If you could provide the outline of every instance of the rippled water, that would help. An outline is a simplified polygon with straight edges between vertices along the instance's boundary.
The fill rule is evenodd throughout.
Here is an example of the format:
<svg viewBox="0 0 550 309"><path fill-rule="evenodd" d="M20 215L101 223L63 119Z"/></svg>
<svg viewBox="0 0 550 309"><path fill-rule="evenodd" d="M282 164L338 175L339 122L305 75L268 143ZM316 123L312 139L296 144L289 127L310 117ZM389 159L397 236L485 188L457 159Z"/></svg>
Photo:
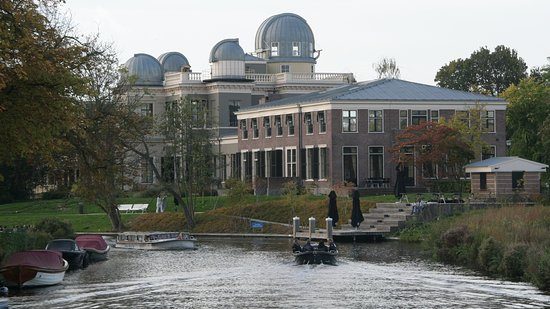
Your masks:
<svg viewBox="0 0 550 309"><path fill-rule="evenodd" d="M108 261L90 265L87 269L68 273L61 285L50 287L10 292L10 308L211 308L222 307L245 308L286 308L299 306L305 308L535 308L550 306L550 296L542 294L535 288L527 284L487 279L465 270L432 263L418 255L416 248L395 242L360 244L339 244L340 254L337 266L321 265L295 265L289 250L291 241L284 239L200 239L200 248L194 251L154 251L112 250Z"/></svg>

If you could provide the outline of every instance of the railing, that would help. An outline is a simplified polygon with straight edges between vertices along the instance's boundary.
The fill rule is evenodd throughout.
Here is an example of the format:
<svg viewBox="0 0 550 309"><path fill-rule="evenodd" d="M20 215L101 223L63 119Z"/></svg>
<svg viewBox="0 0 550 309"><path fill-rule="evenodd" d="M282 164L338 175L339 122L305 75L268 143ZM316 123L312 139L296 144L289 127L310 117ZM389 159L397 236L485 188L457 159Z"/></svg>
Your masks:
<svg viewBox="0 0 550 309"><path fill-rule="evenodd" d="M340 83L350 83L355 80L352 73L278 73L276 74L245 74L245 78L252 80L259 84L271 84L294 83L325 83L329 84ZM164 86L175 85L181 83L198 83L211 78L209 72L205 71L201 73L195 72L183 72L169 73L165 74Z"/></svg>

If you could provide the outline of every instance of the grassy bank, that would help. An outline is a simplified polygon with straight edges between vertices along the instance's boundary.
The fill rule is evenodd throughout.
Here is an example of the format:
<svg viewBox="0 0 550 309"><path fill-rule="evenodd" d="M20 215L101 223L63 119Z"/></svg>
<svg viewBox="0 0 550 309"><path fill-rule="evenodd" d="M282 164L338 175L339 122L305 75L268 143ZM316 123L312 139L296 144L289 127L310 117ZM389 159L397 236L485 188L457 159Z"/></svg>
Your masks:
<svg viewBox="0 0 550 309"><path fill-rule="evenodd" d="M426 224L420 224L409 228L401 232L400 236L402 240L415 241L422 241L426 248L431 251L436 260L443 262L470 267L490 276L504 278L509 280L531 282L543 290L550 291L550 207L546 206L526 207L520 206L481 210L472 212Z"/></svg>

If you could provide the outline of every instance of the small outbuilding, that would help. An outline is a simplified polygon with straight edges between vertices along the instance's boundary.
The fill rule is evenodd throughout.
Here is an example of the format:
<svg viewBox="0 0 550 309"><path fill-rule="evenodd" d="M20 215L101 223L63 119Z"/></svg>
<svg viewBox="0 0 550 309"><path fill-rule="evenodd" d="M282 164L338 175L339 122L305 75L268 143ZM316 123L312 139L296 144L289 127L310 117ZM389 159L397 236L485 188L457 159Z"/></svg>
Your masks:
<svg viewBox="0 0 550 309"><path fill-rule="evenodd" d="M517 157L495 157L470 164L465 166L465 172L471 174L471 192L475 195L481 197L502 197L516 194L527 195L536 194L540 193L540 185L541 173L546 172L548 165Z"/></svg>

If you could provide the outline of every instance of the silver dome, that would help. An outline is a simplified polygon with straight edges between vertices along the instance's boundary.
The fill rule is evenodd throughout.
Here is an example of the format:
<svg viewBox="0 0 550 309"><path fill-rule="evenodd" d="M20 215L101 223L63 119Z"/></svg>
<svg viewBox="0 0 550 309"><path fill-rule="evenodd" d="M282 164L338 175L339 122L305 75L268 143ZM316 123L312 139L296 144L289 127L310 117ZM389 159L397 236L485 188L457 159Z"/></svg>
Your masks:
<svg viewBox="0 0 550 309"><path fill-rule="evenodd" d="M182 54L178 52L168 52L159 56L158 59L164 70L164 72L181 72L183 67L188 69L191 67L186 57Z"/></svg>
<svg viewBox="0 0 550 309"><path fill-rule="evenodd" d="M284 13L269 17L262 23L257 31L255 39L255 48L258 55L263 55L265 59L283 61L316 62L312 54L315 50L315 42L313 33L306 20L296 14L288 13ZM278 56L265 51L270 51L272 42L278 42Z"/></svg>
<svg viewBox="0 0 550 309"><path fill-rule="evenodd" d="M212 63L219 61L245 61L245 54L243 50L239 44L239 39L226 39L219 42L212 48L209 59L209 62Z"/></svg>
<svg viewBox="0 0 550 309"><path fill-rule="evenodd" d="M124 66L127 68L129 76L134 76L138 79L134 82L136 86L162 86L163 84L164 75L163 70L161 65L157 59L147 54L140 53L135 55L127 61Z"/></svg>

